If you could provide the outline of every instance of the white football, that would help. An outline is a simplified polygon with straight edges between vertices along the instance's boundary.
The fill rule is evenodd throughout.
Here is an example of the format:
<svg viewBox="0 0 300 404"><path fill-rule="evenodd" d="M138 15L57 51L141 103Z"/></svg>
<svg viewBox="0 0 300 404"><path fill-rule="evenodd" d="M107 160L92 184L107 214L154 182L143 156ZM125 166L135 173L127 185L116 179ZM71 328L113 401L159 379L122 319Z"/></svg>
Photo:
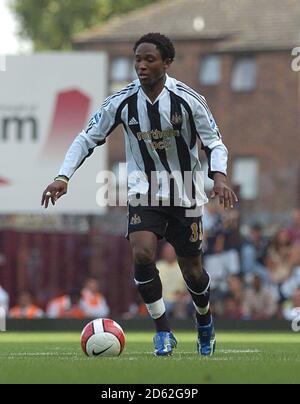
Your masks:
<svg viewBox="0 0 300 404"><path fill-rule="evenodd" d="M86 325L82 332L81 337L81 344L83 351L87 356L92 357L114 357L119 356L122 352L125 346L125 335L120 325L114 321L110 319L98 319L93 321Z"/></svg>

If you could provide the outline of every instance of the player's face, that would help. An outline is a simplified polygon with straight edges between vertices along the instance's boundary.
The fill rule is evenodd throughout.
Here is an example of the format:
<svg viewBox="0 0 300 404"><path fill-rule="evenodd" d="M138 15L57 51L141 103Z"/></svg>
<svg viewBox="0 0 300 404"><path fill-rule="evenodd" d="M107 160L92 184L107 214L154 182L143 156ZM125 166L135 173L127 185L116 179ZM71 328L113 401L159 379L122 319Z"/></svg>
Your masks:
<svg viewBox="0 0 300 404"><path fill-rule="evenodd" d="M135 56L135 68L141 84L147 87L152 87L162 79L164 78L166 71L170 65L170 61L168 60L163 61L163 60L159 51L154 44L148 43L143 43L136 49Z"/></svg>

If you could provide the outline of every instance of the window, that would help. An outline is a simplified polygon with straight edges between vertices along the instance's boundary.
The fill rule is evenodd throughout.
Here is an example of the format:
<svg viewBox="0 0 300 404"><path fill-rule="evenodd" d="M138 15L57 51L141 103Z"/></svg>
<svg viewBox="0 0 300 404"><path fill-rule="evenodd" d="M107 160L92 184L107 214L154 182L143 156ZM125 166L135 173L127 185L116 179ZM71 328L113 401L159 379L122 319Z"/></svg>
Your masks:
<svg viewBox="0 0 300 404"><path fill-rule="evenodd" d="M254 90L256 86L257 76L257 66L256 61L254 57L248 56L250 57L243 57L236 60L234 64L232 72L231 85L232 90L236 92L250 91Z"/></svg>
<svg viewBox="0 0 300 404"><path fill-rule="evenodd" d="M119 82L123 82L129 80L130 80L131 76L132 66L130 59L124 57L121 57L117 58L112 61L111 70L111 80L114 81Z"/></svg>
<svg viewBox="0 0 300 404"><path fill-rule="evenodd" d="M135 68L134 64L132 62L131 69L131 80L133 81L138 79L138 78Z"/></svg>
<svg viewBox="0 0 300 404"><path fill-rule="evenodd" d="M199 77L199 80L201 84L208 86L218 85L221 81L222 72L221 69L221 60L220 56L214 55L211 55L204 57L201 62Z"/></svg>
<svg viewBox="0 0 300 404"><path fill-rule="evenodd" d="M257 159L253 157L239 157L234 160L233 167L233 175L232 180L234 184L240 186L240 194L243 199L248 200L255 200L258 196L258 192L259 170L259 164Z"/></svg>
<svg viewBox="0 0 300 404"><path fill-rule="evenodd" d="M134 68L132 59L124 57L118 57L113 60L111 64L111 83L110 92L115 93L119 91L129 84L133 80L137 79Z"/></svg>

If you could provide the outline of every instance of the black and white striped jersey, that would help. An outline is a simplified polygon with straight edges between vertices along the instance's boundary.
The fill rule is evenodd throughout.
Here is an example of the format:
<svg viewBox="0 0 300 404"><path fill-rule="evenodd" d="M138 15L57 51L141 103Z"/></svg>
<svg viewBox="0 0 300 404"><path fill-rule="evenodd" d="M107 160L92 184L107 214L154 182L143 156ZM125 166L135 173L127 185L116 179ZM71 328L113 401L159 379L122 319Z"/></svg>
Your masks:
<svg viewBox="0 0 300 404"><path fill-rule="evenodd" d="M197 142L198 137L208 158L210 178L215 171L226 174L228 152L222 141L218 128L204 97L200 95L186 85L168 76L163 90L153 104L141 87L139 80L135 81L118 93L107 98L96 114L92 117L86 130L82 131L76 138L68 151L59 173L70 178L87 157L91 155L95 147L104 144L108 136L119 124L123 125L125 138L129 193L129 198L137 194L148 195L154 192L157 199L170 198L170 181L166 180L172 177L179 193L180 206L187 207L194 206L195 202L200 206L207 202L201 175L201 167ZM192 190L187 190L184 178L192 178Z"/></svg>

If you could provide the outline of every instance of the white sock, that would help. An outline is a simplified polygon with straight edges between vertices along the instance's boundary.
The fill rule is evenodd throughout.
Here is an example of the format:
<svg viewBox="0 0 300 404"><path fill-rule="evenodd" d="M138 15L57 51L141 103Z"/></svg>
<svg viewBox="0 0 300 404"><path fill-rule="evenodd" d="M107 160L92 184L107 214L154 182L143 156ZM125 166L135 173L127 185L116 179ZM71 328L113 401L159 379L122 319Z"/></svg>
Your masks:
<svg viewBox="0 0 300 404"><path fill-rule="evenodd" d="M147 309L151 317L155 320L163 316L163 315L166 311L166 310L163 298L161 298L161 299L155 302L150 304L146 304Z"/></svg>

